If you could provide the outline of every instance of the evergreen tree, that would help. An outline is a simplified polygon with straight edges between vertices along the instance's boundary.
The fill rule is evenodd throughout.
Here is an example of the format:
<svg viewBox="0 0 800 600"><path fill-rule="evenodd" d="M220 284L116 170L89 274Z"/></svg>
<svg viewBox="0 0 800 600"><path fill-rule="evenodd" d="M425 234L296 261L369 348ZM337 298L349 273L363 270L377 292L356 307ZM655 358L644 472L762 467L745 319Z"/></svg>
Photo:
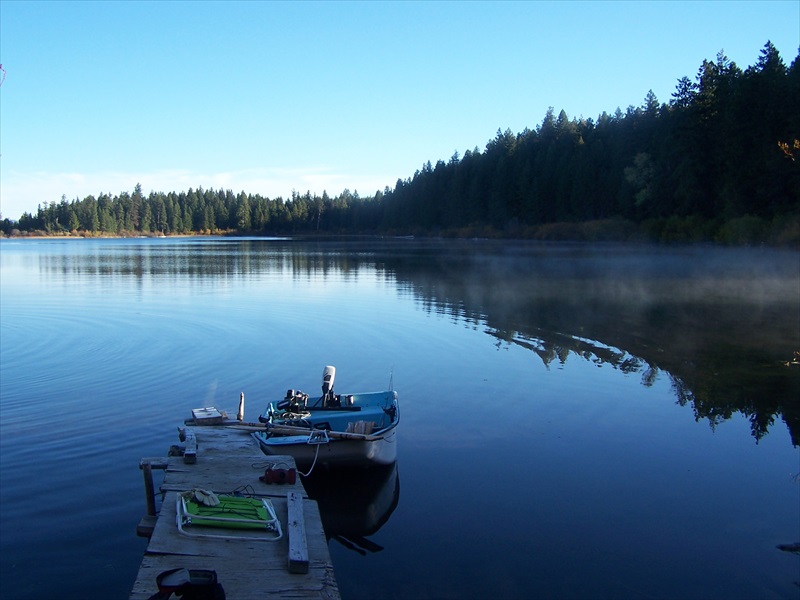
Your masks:
<svg viewBox="0 0 800 600"><path fill-rule="evenodd" d="M237 217L237 229L242 232L250 231L252 226L250 205L248 197L246 193L243 190L239 195L237 199L238 200L236 213Z"/></svg>

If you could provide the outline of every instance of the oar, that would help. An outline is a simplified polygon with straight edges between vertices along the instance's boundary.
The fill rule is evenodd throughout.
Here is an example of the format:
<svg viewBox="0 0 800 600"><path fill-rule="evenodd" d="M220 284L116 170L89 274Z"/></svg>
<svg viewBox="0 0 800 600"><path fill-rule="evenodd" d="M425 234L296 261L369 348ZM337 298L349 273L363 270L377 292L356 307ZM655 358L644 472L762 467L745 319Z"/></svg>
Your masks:
<svg viewBox="0 0 800 600"><path fill-rule="evenodd" d="M258 423L235 423L226 426L236 429L251 431L267 431L282 435L309 435L313 431L324 431L322 430L313 430L308 428L284 425L274 425ZM368 441L376 441L382 439L381 437L372 435L325 430L329 438Z"/></svg>

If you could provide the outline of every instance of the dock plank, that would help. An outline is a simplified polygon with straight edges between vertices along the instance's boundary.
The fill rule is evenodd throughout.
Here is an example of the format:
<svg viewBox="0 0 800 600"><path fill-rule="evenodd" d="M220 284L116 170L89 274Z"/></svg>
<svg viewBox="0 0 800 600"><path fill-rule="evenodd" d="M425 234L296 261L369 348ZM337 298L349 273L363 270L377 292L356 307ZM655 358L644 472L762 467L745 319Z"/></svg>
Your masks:
<svg viewBox="0 0 800 600"><path fill-rule="evenodd" d="M285 468L295 467L291 457L269 457L263 454L249 435L214 427L191 427L197 441L197 462L187 465L180 456L167 459L161 489L164 499L130 596L131 600L145 600L157 592L156 578L159 573L174 568L213 569L229 600L270 597L336 600L340 597L317 503L308 499L300 479L294 484L266 484L258 479L266 467ZM283 530L283 538L276 541L197 538L180 534L176 524L176 497L179 492L201 488L224 494L243 487L247 488L251 495L270 497ZM292 494L300 502L308 556L307 572L290 572L289 508L288 494ZM258 535L236 530L236 535Z"/></svg>
<svg viewBox="0 0 800 600"><path fill-rule="evenodd" d="M144 557L138 577L129 600L147 600L156 592L155 581L158 574L166 570L175 568L208 569L216 571L219 583L223 586L227 600L241 600L271 598L338 600L340 599L332 566L328 563L314 564L307 575L290 574L285 567L285 562L279 566L249 554L244 556L230 556L225 559L215 558L206 560L201 557L150 555ZM270 582L266 586L264 580Z"/></svg>
<svg viewBox="0 0 800 600"><path fill-rule="evenodd" d="M204 426L187 428L198 440L198 447L203 459L193 464L185 464L181 457L170 457L167 462L165 480L161 487L162 491L183 491L196 487L213 491L217 493L228 493L246 486L251 486L253 494L266 496L277 495L285 495L289 489L306 494L298 477L296 484L265 484L258 479L268 467L279 468L294 468L294 463L291 457L269 457L262 453L250 435L237 430ZM232 463L236 463L236 468L231 468Z"/></svg>
<svg viewBox="0 0 800 600"><path fill-rule="evenodd" d="M289 548L288 553L288 565L290 573L307 573L309 569L309 561L308 544L305 523L303 500L301 496L294 492L290 492L287 497L288 524L287 528L288 544Z"/></svg>

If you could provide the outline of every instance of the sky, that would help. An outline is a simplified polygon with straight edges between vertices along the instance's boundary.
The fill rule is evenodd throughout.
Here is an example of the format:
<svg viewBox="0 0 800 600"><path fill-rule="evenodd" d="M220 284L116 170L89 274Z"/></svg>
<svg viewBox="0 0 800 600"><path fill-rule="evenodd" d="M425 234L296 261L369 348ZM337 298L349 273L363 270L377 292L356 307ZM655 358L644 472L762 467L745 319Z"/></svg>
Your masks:
<svg viewBox="0 0 800 600"><path fill-rule="evenodd" d="M7 73L0 89L0 215L13 220L50 202L132 191L138 182L145 194L204 188L288 198L292 192L337 195L346 189L366 197L409 177L427 161L449 160L456 152L484 148L499 130L516 133L539 126L550 106L572 118L596 118L602 113L642 105L649 90L668 103L680 77L694 79L703 59L713 60L721 50L742 69L755 64L765 43L772 40L788 67L800 49L800 0L745 1L379 2L89 2L0 0L0 62Z"/></svg>

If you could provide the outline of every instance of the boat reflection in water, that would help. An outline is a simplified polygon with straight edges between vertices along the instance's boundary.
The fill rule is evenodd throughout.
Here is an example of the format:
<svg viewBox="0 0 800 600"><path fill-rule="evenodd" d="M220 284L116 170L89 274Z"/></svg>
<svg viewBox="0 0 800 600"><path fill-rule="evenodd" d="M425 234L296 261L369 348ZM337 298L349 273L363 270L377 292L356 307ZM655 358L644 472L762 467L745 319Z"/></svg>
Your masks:
<svg viewBox="0 0 800 600"><path fill-rule="evenodd" d="M367 552L380 552L383 547L366 538L378 532L391 516L399 502L399 477L396 460L393 464L351 469L316 469L302 481L310 497L318 502L326 538L335 540L347 548L366 556Z"/></svg>

